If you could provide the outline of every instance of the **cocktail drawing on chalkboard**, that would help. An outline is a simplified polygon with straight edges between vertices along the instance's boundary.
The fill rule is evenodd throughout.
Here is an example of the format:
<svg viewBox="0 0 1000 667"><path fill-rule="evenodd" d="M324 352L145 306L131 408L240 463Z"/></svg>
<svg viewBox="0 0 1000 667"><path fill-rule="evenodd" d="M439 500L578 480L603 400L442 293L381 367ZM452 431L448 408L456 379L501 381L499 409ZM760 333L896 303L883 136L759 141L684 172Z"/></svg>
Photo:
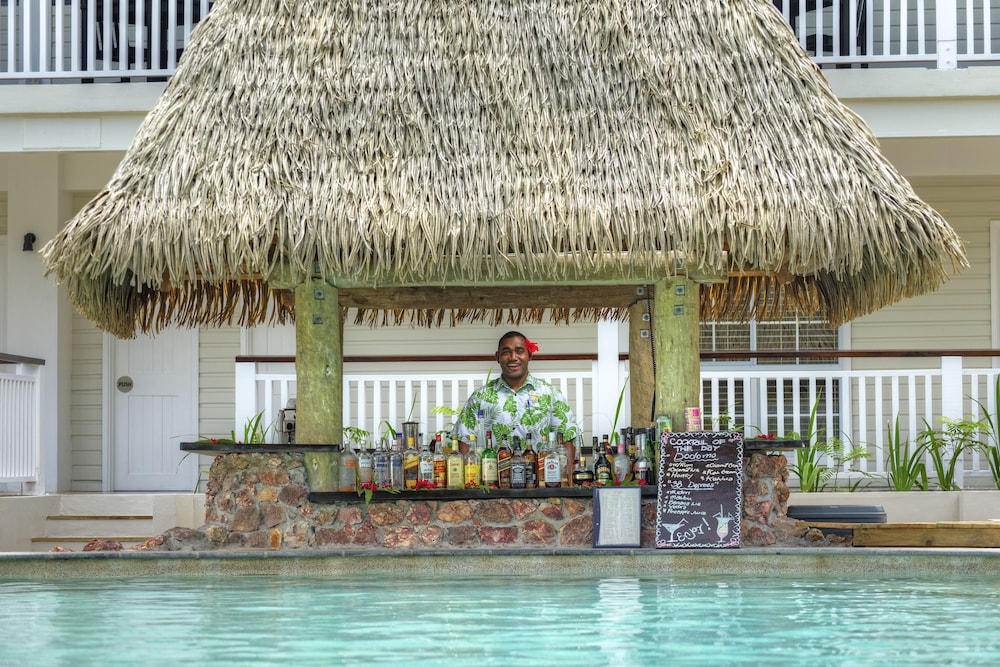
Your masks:
<svg viewBox="0 0 1000 667"><path fill-rule="evenodd" d="M674 543L674 536L675 532L679 529L686 523L686 519L682 518L679 522L673 523L662 523L663 527L670 532L669 543Z"/></svg>
<svg viewBox="0 0 1000 667"><path fill-rule="evenodd" d="M730 523L732 516L724 514L724 508L720 507L720 512L713 516L717 521L716 534L718 535L720 544L729 535L730 527Z"/></svg>

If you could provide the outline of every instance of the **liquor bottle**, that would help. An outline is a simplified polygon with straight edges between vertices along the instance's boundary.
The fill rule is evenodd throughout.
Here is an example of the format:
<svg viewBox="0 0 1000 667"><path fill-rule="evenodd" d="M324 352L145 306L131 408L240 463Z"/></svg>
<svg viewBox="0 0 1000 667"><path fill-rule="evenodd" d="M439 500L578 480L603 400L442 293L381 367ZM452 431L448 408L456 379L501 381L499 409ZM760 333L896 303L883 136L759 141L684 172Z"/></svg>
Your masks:
<svg viewBox="0 0 1000 667"><path fill-rule="evenodd" d="M612 461L615 483L619 485L623 483L627 477L631 474L632 464L626 450L626 444L623 442L619 442Z"/></svg>
<svg viewBox="0 0 1000 667"><path fill-rule="evenodd" d="M521 489L526 488L527 480L527 466L522 454L521 441L519 436L514 436L514 447L512 455L510 458L510 489Z"/></svg>
<svg viewBox="0 0 1000 667"><path fill-rule="evenodd" d="M477 442L482 446L485 442L485 434L487 427L485 421L484 411L482 409L478 409L476 418L475 433ZM470 443L470 451L471 449L471 441Z"/></svg>
<svg viewBox="0 0 1000 667"><path fill-rule="evenodd" d="M377 488L390 487L390 469L388 442L384 440L378 443L373 455L373 481Z"/></svg>
<svg viewBox="0 0 1000 667"><path fill-rule="evenodd" d="M361 446L357 453L358 462L357 466L359 486L369 485L373 482L374 474L374 462L372 452Z"/></svg>
<svg viewBox="0 0 1000 667"><path fill-rule="evenodd" d="M573 486L581 486L592 485L594 481L594 472L587 467L585 456L581 455L577 460L575 469L574 469L572 477Z"/></svg>
<svg viewBox="0 0 1000 667"><path fill-rule="evenodd" d="M415 447L414 438L411 436L407 438L407 447L402 456L403 466L403 476L405 489L410 490L416 489L417 484L419 461L419 454Z"/></svg>
<svg viewBox="0 0 1000 667"><path fill-rule="evenodd" d="M529 432L525 438L525 448L522 453L522 457L525 465L525 488L538 488L539 484L538 464L539 460L538 455L532 447L531 436Z"/></svg>
<svg viewBox="0 0 1000 667"><path fill-rule="evenodd" d="M646 455L645 448L637 448L637 458L633 466L633 479L641 485L649 485L653 483L652 478L652 472L649 460Z"/></svg>
<svg viewBox="0 0 1000 667"><path fill-rule="evenodd" d="M594 481L597 486L606 486L614 484L614 475L612 462L608 456L606 445L602 441L595 457L595 462L593 470L594 474Z"/></svg>
<svg viewBox="0 0 1000 667"><path fill-rule="evenodd" d="M507 435L503 435L500 447L497 454L498 464L498 487L502 489L507 489L511 488L511 470L510 470L512 455L513 455Z"/></svg>
<svg viewBox="0 0 1000 667"><path fill-rule="evenodd" d="M562 475L561 484L562 487L572 487L572 467L571 463L575 463L575 457L569 454L570 445L564 441L564 436L562 432L557 433L557 448L559 455Z"/></svg>
<svg viewBox="0 0 1000 667"><path fill-rule="evenodd" d="M396 490L401 490L405 488L403 469L403 455L401 447L399 447L399 440L396 440L390 452L389 458L390 478L390 487Z"/></svg>
<svg viewBox="0 0 1000 667"><path fill-rule="evenodd" d="M432 438L430 445L423 445L419 452L418 473L418 481L426 483L420 486L433 485L434 481L434 464L432 451L434 439Z"/></svg>
<svg viewBox="0 0 1000 667"><path fill-rule="evenodd" d="M481 472L481 457L477 440L476 434L474 433L469 435L469 450L465 458L464 465L464 487L477 487L483 484Z"/></svg>
<svg viewBox="0 0 1000 667"><path fill-rule="evenodd" d="M633 428L629 427L629 428L624 429L625 435L625 450L630 460L630 467L633 466L638 457L637 452L636 435Z"/></svg>
<svg viewBox="0 0 1000 667"><path fill-rule="evenodd" d="M544 486L547 488L557 488L562 486L564 477L562 461L565 457L565 451L556 442L555 433L550 433L550 445L546 453L544 461Z"/></svg>
<svg viewBox="0 0 1000 667"><path fill-rule="evenodd" d="M457 435L453 435L451 442L451 450L447 457L447 488L452 489L460 489L464 488L465 481L464 470L465 461L460 449Z"/></svg>
<svg viewBox="0 0 1000 667"><path fill-rule="evenodd" d="M340 490L343 492L357 492L357 478L358 458L349 445L345 447L341 456L340 475Z"/></svg>
<svg viewBox="0 0 1000 667"><path fill-rule="evenodd" d="M493 446L491 431L486 431L486 447L483 452L481 461L482 481L485 486L490 487L498 487L499 483L498 472L498 452Z"/></svg>
<svg viewBox="0 0 1000 667"><path fill-rule="evenodd" d="M433 471L433 480L435 488L442 489L447 487L447 456L443 450L443 442L438 438L436 447L432 455Z"/></svg>

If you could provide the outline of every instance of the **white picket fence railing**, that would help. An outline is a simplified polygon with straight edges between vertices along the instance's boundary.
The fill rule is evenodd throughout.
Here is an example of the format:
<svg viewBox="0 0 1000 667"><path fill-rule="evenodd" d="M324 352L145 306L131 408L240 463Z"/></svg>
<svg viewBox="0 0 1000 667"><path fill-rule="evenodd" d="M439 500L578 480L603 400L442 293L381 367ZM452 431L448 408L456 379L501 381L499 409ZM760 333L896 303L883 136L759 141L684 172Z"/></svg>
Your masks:
<svg viewBox="0 0 1000 667"><path fill-rule="evenodd" d="M193 27L211 10L212 0L147 0L143 3L119 0L6 0L0 3L0 81L113 80L168 76L174 72L179 55L188 44ZM1000 0L773 0L808 54L821 66L914 66L950 69L961 63L975 64L1000 60Z"/></svg>
<svg viewBox="0 0 1000 667"><path fill-rule="evenodd" d="M39 482L41 445L40 432L40 392L41 364L22 361L12 362L7 355L0 355L0 361L4 362L0 367L0 483Z"/></svg>
<svg viewBox="0 0 1000 667"><path fill-rule="evenodd" d="M984 405L991 414L995 411L997 368L963 368L962 357L942 357L938 368L892 371L818 369L803 365L791 370L769 370L762 368L716 370L702 366L702 413L706 429L742 428L747 434L773 433L778 437L809 432L812 409L817 407L813 430L826 439L838 438L847 447L865 447L869 456L855 461L840 475L847 480L863 475L884 476L888 445L888 430L898 419L901 436L912 441L927 423L939 428L942 418L982 418ZM453 418L433 411L436 405L459 409L469 394L485 380L481 374L450 374L446 370L439 373L345 374L344 423L377 434L384 420L398 429L402 421L415 420L430 434L448 428ZM288 372L258 372L255 362L238 362L237 367L237 425L263 411L266 420L277 422L279 412L296 393L293 365ZM597 405L595 372L541 373L567 394L586 439L632 424L627 390L617 424L613 421L616 405ZM968 475L989 478L988 464L978 452L968 451L961 462L956 478L960 486ZM618 386L622 387L628 375L628 362L620 362Z"/></svg>

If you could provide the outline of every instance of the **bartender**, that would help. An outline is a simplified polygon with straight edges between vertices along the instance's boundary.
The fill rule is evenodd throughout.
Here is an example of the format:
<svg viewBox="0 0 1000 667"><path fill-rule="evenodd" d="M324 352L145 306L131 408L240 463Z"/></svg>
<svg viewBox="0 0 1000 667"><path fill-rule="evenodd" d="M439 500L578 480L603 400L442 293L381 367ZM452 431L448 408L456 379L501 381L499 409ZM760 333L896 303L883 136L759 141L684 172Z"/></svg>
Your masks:
<svg viewBox="0 0 1000 667"><path fill-rule="evenodd" d="M492 431L494 442L498 442L504 435L525 437L530 432L535 443L550 432L563 433L564 443L571 443L577 438L578 430L575 417L564 395L550 383L529 373L529 364L534 353L538 351L538 345L519 332L510 330L499 339L496 360L500 368L500 377L488 382L471 394L458 417L453 431L463 443L468 444L469 435L476 432L478 411L482 410L485 423L480 428Z"/></svg>

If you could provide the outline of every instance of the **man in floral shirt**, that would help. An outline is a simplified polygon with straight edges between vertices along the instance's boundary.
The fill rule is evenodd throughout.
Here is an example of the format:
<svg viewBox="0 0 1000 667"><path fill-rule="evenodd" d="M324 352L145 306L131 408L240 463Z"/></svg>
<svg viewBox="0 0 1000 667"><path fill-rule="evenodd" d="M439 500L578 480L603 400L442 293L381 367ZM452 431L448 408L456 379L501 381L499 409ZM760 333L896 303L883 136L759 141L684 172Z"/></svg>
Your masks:
<svg viewBox="0 0 1000 667"><path fill-rule="evenodd" d="M468 443L468 436L476 432L478 411L482 410L484 414L483 430L492 430L495 444L504 435L524 437L529 432L536 444L551 431L563 433L565 443L576 440L578 430L575 418L565 397L550 383L529 373L529 363L538 346L519 332L511 331L500 337L496 358L502 376L487 383L472 393L458 417L454 430L462 442Z"/></svg>

